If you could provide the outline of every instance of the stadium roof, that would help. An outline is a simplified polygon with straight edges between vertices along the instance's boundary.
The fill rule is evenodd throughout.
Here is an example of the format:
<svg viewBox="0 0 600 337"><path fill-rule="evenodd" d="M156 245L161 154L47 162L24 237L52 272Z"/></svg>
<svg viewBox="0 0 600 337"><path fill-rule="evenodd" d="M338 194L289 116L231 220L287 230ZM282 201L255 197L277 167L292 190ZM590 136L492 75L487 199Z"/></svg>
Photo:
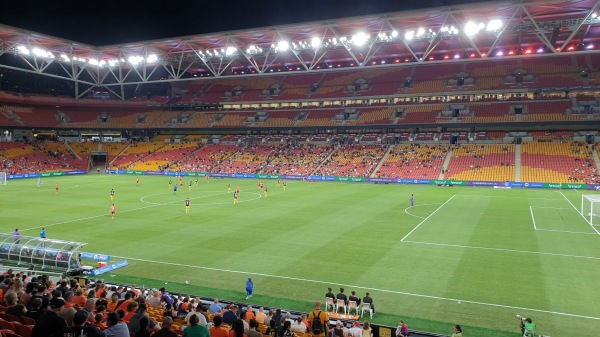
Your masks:
<svg viewBox="0 0 600 337"><path fill-rule="evenodd" d="M546 55L568 52L595 52L600 46L600 2L593 0L542 0L520 1L515 0L469 4L399 12L289 25L221 32L113 45L94 46L0 24L0 67L66 79L94 87L114 88L123 85L188 79L194 75L216 77L243 74L267 74L274 71L311 71L331 67L368 67L388 63L423 63L499 57Z"/></svg>

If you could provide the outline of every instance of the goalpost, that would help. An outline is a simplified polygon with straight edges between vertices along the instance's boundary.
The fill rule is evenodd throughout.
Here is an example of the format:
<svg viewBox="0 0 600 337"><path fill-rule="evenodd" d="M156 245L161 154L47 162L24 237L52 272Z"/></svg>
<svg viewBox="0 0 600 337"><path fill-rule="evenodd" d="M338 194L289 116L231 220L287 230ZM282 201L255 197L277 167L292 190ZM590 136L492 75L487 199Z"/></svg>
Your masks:
<svg viewBox="0 0 600 337"><path fill-rule="evenodd" d="M7 185L7 173L5 172L0 172L0 185Z"/></svg>
<svg viewBox="0 0 600 337"><path fill-rule="evenodd" d="M586 195L582 195L581 208L581 215L593 226L600 225L600 195Z"/></svg>

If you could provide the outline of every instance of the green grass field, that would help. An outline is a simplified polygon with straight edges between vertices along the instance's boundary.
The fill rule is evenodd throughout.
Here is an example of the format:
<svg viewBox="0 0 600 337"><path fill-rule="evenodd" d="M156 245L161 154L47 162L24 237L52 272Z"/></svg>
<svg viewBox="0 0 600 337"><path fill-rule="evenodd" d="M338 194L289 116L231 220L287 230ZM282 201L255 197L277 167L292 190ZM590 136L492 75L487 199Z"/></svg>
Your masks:
<svg viewBox="0 0 600 337"><path fill-rule="evenodd" d="M581 202L581 191L561 190L500 190L491 188L384 185L352 183L328 183L290 182L286 192L268 180L269 194L265 199L253 180L213 179L208 184L203 180L189 192L186 184L175 196L168 189L168 177L142 176L140 186L135 185L135 176L90 175L43 179L39 189L34 179L8 181L8 185L0 187L0 209L2 232L11 233L17 226L23 235L37 236L41 227L45 225L49 238L87 242L86 251L111 255L114 260L127 259L130 265L112 274L101 275L106 281L142 284L153 287L165 286L172 291L244 302L245 279L251 276L255 283L254 303L302 311L310 310L312 301L323 300L328 285L335 291L341 286L362 296L368 291L372 294L378 312L372 321L395 326L401 317L411 329L450 334L454 323L462 324L465 336L518 336L516 314L534 318L539 334L555 336L595 336L600 326L600 307L597 284L600 280L600 237L576 210ZM227 183L241 186L240 203L234 207ZM109 214L111 187L116 191L117 216L112 221ZM184 201L188 196L192 203L190 216L185 214ZM415 193L416 207L409 208L410 193ZM54 194L54 184L61 184L60 194Z"/></svg>

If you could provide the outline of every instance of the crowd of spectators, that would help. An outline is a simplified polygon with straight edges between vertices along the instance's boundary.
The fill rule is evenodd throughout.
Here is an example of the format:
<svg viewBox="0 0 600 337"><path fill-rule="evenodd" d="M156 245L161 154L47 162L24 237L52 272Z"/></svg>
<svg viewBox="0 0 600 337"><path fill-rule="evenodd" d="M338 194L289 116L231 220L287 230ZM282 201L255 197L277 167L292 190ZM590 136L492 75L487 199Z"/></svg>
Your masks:
<svg viewBox="0 0 600 337"><path fill-rule="evenodd" d="M195 297L171 294L165 288L157 289L138 288L134 285L127 287L109 285L101 281L92 282L86 279L74 279L64 276L54 282L47 276L36 276L29 272L14 272L10 269L0 276L0 318L30 329L27 335L34 337L56 337L85 335L89 337L146 337L151 335L155 337L264 337L324 336L333 337L372 337L372 331L368 321L351 323L345 328L340 321L335 322L335 328L329 329L329 319L326 312L321 312L321 303L317 302L313 311L308 314L293 315L280 309L254 308L250 305L231 303L221 303L215 298L211 304ZM317 334L313 331L315 318L323 322L323 331Z"/></svg>

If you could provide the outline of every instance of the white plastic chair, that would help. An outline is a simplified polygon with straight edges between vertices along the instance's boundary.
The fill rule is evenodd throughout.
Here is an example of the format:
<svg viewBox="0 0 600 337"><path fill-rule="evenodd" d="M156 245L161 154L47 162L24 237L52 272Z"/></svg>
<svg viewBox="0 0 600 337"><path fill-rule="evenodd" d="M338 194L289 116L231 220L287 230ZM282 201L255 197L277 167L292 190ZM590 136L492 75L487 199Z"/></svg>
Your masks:
<svg viewBox="0 0 600 337"><path fill-rule="evenodd" d="M329 307L331 307L332 312L335 308L334 299L330 297L326 297L325 306L326 312L327 312Z"/></svg>
<svg viewBox="0 0 600 337"><path fill-rule="evenodd" d="M369 312L371 320L373 317L373 310L371 306L371 303L363 303L361 306L361 317L363 316L365 311Z"/></svg>
<svg viewBox="0 0 600 337"><path fill-rule="evenodd" d="M347 310L345 302L343 299L337 299L336 304L335 312L337 313L338 312L340 308L342 308L344 309L344 313L345 315L347 314Z"/></svg>
<svg viewBox="0 0 600 337"><path fill-rule="evenodd" d="M358 316L359 310L358 305L356 301L349 301L348 304L348 314L350 314L353 309Z"/></svg>

